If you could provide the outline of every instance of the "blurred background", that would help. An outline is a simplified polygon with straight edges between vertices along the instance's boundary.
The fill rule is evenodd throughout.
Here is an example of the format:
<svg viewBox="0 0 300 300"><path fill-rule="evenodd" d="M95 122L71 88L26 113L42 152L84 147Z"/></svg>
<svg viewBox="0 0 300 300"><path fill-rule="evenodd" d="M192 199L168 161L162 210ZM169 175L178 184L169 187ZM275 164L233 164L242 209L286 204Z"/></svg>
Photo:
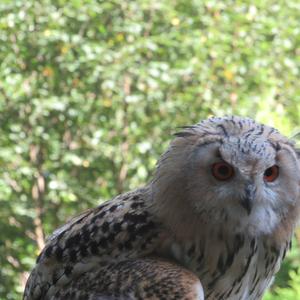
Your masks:
<svg viewBox="0 0 300 300"><path fill-rule="evenodd" d="M148 181L155 168L155 164L179 126L195 123L207 117L234 114L250 117L276 127L289 137L300 131L300 0L207 1L165 0L156 1L136 0L0 0L0 267L0 299L20 299L28 273L49 234L69 218L118 194L135 188ZM298 230L292 248L271 290L263 300L300 300L300 231Z"/></svg>

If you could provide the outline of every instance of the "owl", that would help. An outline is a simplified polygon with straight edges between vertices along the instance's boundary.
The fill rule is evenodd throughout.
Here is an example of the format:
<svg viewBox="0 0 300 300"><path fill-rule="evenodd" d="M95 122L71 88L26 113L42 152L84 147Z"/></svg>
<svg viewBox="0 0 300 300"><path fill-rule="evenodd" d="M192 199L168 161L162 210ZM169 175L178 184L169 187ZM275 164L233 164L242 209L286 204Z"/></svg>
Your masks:
<svg viewBox="0 0 300 300"><path fill-rule="evenodd" d="M55 231L48 240L36 263L27 282L24 294L24 300L51 299L91 299L162 300L166 299L207 300L254 300L261 299L264 292L270 285L289 247L300 209L300 156L292 141L280 134L276 129L257 123L249 118L232 116L220 118L214 116L195 125L183 127L175 136L169 147L159 160L153 179L145 186L117 197L77 216Z"/></svg>

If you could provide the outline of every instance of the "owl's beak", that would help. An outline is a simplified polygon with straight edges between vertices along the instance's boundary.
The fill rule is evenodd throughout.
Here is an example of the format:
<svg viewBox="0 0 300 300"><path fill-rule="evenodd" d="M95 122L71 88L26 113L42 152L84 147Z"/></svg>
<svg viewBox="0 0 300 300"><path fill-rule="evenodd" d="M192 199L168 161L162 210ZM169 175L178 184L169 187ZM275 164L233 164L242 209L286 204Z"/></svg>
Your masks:
<svg viewBox="0 0 300 300"><path fill-rule="evenodd" d="M247 183L245 187L244 194L244 195L241 200L241 204L246 210L248 214L249 215L250 215L253 205L256 194L256 189L253 183Z"/></svg>

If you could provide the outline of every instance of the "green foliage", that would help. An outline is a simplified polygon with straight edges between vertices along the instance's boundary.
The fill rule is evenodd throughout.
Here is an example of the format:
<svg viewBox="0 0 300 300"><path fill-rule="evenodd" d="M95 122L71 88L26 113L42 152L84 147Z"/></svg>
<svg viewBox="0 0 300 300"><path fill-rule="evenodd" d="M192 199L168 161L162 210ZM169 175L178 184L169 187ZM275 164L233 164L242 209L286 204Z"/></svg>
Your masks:
<svg viewBox="0 0 300 300"><path fill-rule="evenodd" d="M0 163L2 171L0 177L0 231L0 299L19 299L25 279L46 236L71 216L119 193L137 187L150 179L156 161L178 126L194 123L211 115L237 114L250 116L274 126L289 135L299 130L300 110L300 36L299 31L300 1L215 1L166 1L129 0L119 1L85 0L43 0L39 1L3 0L0 4ZM295 265L299 260L299 248L295 246L284 267L274 290L266 299L299 299L299 274Z"/></svg>
<svg viewBox="0 0 300 300"><path fill-rule="evenodd" d="M264 298L264 300L293 300L300 299L300 269L299 267L300 263L299 246L294 239L294 245L291 250L288 257L285 260L279 273L276 277L275 282L271 288L271 289Z"/></svg>
<svg viewBox="0 0 300 300"><path fill-rule="evenodd" d="M265 296L264 300L283 300L281 299L287 300L291 300L300 299L300 269L299 267L298 271L290 271L289 274L288 286L283 288L278 287L274 289L273 293L269 293Z"/></svg>

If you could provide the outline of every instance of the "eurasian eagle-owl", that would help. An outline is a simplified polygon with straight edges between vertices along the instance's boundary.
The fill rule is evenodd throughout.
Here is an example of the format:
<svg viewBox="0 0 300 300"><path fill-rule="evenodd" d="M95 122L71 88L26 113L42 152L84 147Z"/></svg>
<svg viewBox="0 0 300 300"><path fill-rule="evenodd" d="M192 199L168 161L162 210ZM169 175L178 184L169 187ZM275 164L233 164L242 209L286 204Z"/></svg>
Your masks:
<svg viewBox="0 0 300 300"><path fill-rule="evenodd" d="M186 126L179 132L159 161L153 180L144 187L121 195L76 217L54 232L40 255L27 283L24 295L25 300L46 299L214 299L249 300L260 299L277 271L290 245L300 206L300 166L299 153L292 142L273 128L259 124L248 118L235 117L209 118L193 126Z"/></svg>

